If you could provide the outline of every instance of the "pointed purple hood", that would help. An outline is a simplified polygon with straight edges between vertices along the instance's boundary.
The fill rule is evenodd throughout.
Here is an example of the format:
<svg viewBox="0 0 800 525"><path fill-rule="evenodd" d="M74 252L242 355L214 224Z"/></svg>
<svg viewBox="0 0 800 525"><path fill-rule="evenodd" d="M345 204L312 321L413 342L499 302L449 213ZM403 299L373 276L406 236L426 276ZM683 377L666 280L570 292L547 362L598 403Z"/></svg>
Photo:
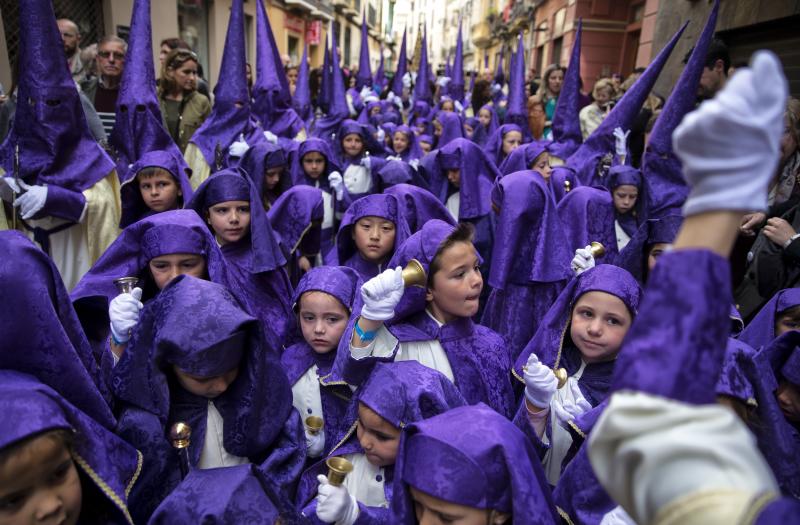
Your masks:
<svg viewBox="0 0 800 525"><path fill-rule="evenodd" d="M63 44L57 25L51 2L47 0L20 0L19 18L20 36L18 61L22 66L19 70L18 101L13 126L0 150L0 164L10 176L13 171L15 148L19 145L20 165L20 177L30 184L44 184L57 186L80 193L105 177L113 170L114 164L92 137L86 122L77 87L71 77L63 51Z"/></svg>
<svg viewBox="0 0 800 525"><path fill-rule="evenodd" d="M400 96L403 91L402 77L407 73L407 58L406 35L406 29L404 29L401 44L398 61L394 76L392 81L391 90L395 95Z"/></svg>
<svg viewBox="0 0 800 525"><path fill-rule="evenodd" d="M581 108L580 75L580 66L582 31L582 19L579 20L570 60L565 76L561 91L557 101L552 123L553 142L548 146L548 150L552 155L562 159L566 159L575 152L582 142L582 135L580 127L579 114Z"/></svg>
<svg viewBox="0 0 800 525"><path fill-rule="evenodd" d="M714 34L719 7L718 0L714 5L705 26L694 47L691 56L658 118L650 135L643 162L643 172L649 186L647 206L649 216L661 216L679 211L690 191L683 177L681 163L673 152L671 135L686 114L694 109L695 105L697 88L705 64L707 51Z"/></svg>
<svg viewBox="0 0 800 525"><path fill-rule="evenodd" d="M372 86L372 78L370 62L368 33L365 14L362 15L360 47L359 64L359 68L357 73L356 88L359 90L365 86Z"/></svg>
<svg viewBox="0 0 800 525"><path fill-rule="evenodd" d="M293 101L293 106L298 115L307 123L313 115L309 82L309 66L307 54L307 46L304 46L302 59L299 65L298 76Z"/></svg>
<svg viewBox="0 0 800 525"><path fill-rule="evenodd" d="M384 66L383 45L380 48L380 60L379 65L374 77L373 82L373 86L378 88L382 92L387 83L387 80L385 76Z"/></svg>
<svg viewBox="0 0 800 525"><path fill-rule="evenodd" d="M425 33L422 40L421 53L417 75L416 84L415 82L413 93L415 101L425 101L432 105L432 96L430 88L430 77L428 73L429 66L428 64L427 41L427 34Z"/></svg>
<svg viewBox="0 0 800 525"><path fill-rule="evenodd" d="M525 55L522 34L520 34L518 40L518 47L512 59L509 83L509 89L507 110L504 122L518 124L524 131L523 136L529 136L528 126L526 105L527 99L525 87Z"/></svg>
<svg viewBox="0 0 800 525"><path fill-rule="evenodd" d="M456 47L455 56L451 72L451 81L448 86L450 95L453 99L463 103L464 99L464 90L465 84L464 75L463 52L463 44L461 28L462 28L462 23L460 18Z"/></svg>
<svg viewBox="0 0 800 525"><path fill-rule="evenodd" d="M340 65L339 55L336 43L336 39L332 38L330 57L329 96L327 114L323 117L316 121L312 136L322 138L329 140L332 133L336 132L343 121L348 118L349 114L345 98L345 90L344 81Z"/></svg>
<svg viewBox="0 0 800 525"><path fill-rule="evenodd" d="M685 23L675 34L632 87L625 94L601 124L586 140L567 161L567 165L575 169L579 179L583 185L601 181L594 181L596 176L595 172L598 161L603 155L614 152L614 140L613 131L617 126L627 130L640 111L643 104L650 93L661 71L686 27Z"/></svg>
<svg viewBox="0 0 800 525"><path fill-rule="evenodd" d="M494 82L502 86L505 82L505 77L503 65L503 61L505 53L505 45L501 49L500 56L499 56L494 77Z"/></svg>
<svg viewBox="0 0 800 525"><path fill-rule="evenodd" d="M326 37L323 59L323 64L320 79L320 83L318 95L318 105L325 113L330 102L331 84L331 65L330 52L327 39Z"/></svg>

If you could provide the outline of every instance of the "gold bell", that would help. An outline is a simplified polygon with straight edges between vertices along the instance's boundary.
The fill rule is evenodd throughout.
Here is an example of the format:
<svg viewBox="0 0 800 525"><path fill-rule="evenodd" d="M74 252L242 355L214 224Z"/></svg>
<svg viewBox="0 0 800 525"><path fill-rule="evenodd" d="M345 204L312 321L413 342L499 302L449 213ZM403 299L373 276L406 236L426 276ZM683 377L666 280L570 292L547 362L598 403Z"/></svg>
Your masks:
<svg viewBox="0 0 800 525"><path fill-rule="evenodd" d="M171 426L169 435L172 446L177 449L183 449L188 447L190 443L191 433L191 429L189 425L184 422L177 422Z"/></svg>
<svg viewBox="0 0 800 525"><path fill-rule="evenodd" d="M557 388L560 389L567 383L568 375L566 369L562 368L554 368L553 372L558 381Z"/></svg>
<svg viewBox="0 0 800 525"><path fill-rule="evenodd" d="M328 480L331 485L336 486L340 486L343 482L347 474L353 470L353 464L343 457L336 456L327 459L326 464L328 467Z"/></svg>
<svg viewBox="0 0 800 525"><path fill-rule="evenodd" d="M140 279L137 277L129 277L122 277L114 280L113 282L116 287L120 293L131 293L138 284Z"/></svg>
<svg viewBox="0 0 800 525"><path fill-rule="evenodd" d="M594 241L590 243L591 248L590 249L592 256L596 259L602 258L606 254L606 250L604 246L599 242Z"/></svg>
<svg viewBox="0 0 800 525"><path fill-rule="evenodd" d="M323 419L320 416L308 416L305 420L305 426L308 431L311 435L318 435L321 431L323 427L324 423Z"/></svg>
<svg viewBox="0 0 800 525"><path fill-rule="evenodd" d="M411 259L402 271L402 277L405 287L416 286L423 288L426 287L427 281L427 276L425 270L420 262L415 259Z"/></svg>

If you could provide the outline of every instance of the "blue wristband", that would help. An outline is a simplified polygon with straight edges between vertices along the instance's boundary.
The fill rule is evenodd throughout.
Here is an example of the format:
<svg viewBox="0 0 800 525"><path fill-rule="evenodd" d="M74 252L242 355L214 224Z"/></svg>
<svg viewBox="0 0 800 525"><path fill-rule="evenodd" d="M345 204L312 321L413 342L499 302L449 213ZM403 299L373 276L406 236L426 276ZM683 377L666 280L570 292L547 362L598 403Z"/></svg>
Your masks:
<svg viewBox="0 0 800 525"><path fill-rule="evenodd" d="M357 320L354 326L356 333L363 342L369 342L375 339L377 331L370 331L366 332L361 329Z"/></svg>

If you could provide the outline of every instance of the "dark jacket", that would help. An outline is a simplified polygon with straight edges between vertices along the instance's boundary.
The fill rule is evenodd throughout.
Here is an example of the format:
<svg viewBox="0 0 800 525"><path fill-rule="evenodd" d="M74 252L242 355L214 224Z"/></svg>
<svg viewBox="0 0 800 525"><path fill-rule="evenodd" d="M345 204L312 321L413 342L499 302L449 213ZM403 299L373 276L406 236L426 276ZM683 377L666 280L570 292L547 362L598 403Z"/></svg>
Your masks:
<svg viewBox="0 0 800 525"><path fill-rule="evenodd" d="M200 127L211 112L211 104L208 98L196 90L185 95L181 103L181 114L178 132L177 136L172 137L180 149L183 154L195 131ZM159 99L162 118L165 129L169 130L166 120L166 114L167 110L165 101L162 94Z"/></svg>

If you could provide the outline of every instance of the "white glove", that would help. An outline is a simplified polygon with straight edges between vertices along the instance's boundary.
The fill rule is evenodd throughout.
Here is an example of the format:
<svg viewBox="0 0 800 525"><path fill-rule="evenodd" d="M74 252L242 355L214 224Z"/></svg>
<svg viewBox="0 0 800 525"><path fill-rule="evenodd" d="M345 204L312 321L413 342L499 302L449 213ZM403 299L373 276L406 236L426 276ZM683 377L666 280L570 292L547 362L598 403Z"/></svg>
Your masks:
<svg viewBox="0 0 800 525"><path fill-rule="evenodd" d="M308 457L315 458L319 457L324 452L325 438L324 431L320 431L316 434L312 434L305 430L305 440Z"/></svg>
<svg viewBox="0 0 800 525"><path fill-rule="evenodd" d="M567 424L581 414L592 409L591 405L585 398L581 392L577 381L569 379L564 388L568 389L567 395L563 395L553 401L550 405L556 420L561 426L566 428Z"/></svg>
<svg viewBox="0 0 800 525"><path fill-rule="evenodd" d="M393 155L391 155L386 157L386 161L398 161L402 160L399 156Z"/></svg>
<svg viewBox="0 0 800 525"><path fill-rule="evenodd" d="M343 198L344 192L344 184L342 176L338 171L333 171L328 176L328 181L331 189L334 191L336 200L340 202Z"/></svg>
<svg viewBox="0 0 800 525"><path fill-rule="evenodd" d="M393 104L401 111L403 107L403 103L402 98L390 91L387 96L386 100Z"/></svg>
<svg viewBox="0 0 800 525"><path fill-rule="evenodd" d="M616 154L619 158L624 159L627 155L627 149L626 144L628 135L630 134L630 130L625 131L620 127L616 127L613 132L615 139L615 144Z"/></svg>
<svg viewBox="0 0 800 525"><path fill-rule="evenodd" d="M120 294L111 301L109 305L109 310L110 326L113 337L119 343L123 344L128 342L131 336L131 331L138 324L140 311L144 307L141 301L142 293L142 288L136 287L129 293L124 293Z"/></svg>
<svg viewBox="0 0 800 525"><path fill-rule="evenodd" d="M264 136L267 141L272 144L277 144L278 142L278 138L276 135L269 131L264 131Z"/></svg>
<svg viewBox="0 0 800 525"><path fill-rule="evenodd" d="M464 109L464 108L460 101L456 100L454 100L454 106L456 110L458 113L462 113Z"/></svg>
<svg viewBox="0 0 800 525"><path fill-rule="evenodd" d="M319 484L318 489L316 513L318 518L322 521L328 523L336 523L339 525L351 525L356 521L359 512L357 500L348 493L347 489L343 486L337 486L331 485L325 475L318 475L317 478Z"/></svg>
<svg viewBox="0 0 800 525"><path fill-rule="evenodd" d="M576 276L594 267L596 263L591 251L591 246L589 245L582 249L578 248L575 252L575 255L571 263L571 267Z"/></svg>
<svg viewBox="0 0 800 525"><path fill-rule="evenodd" d="M601 520L600 525L637 525L628 514L621 506L617 506L611 511L605 514Z"/></svg>
<svg viewBox="0 0 800 525"><path fill-rule="evenodd" d="M362 100L370 96L375 94L369 86L363 86L360 92L360 96Z"/></svg>
<svg viewBox="0 0 800 525"><path fill-rule="evenodd" d="M22 189L17 183L16 179L12 177L3 177L3 182L15 193L19 193L23 190Z"/></svg>
<svg viewBox="0 0 800 525"><path fill-rule="evenodd" d="M419 159L411 159L408 163L414 170L418 170L419 163Z"/></svg>
<svg viewBox="0 0 800 525"><path fill-rule="evenodd" d="M43 208L46 202L48 190L46 186L37 185L29 186L20 181L20 185L25 193L17 197L13 206L20 209L22 219L27 220L31 218Z"/></svg>
<svg viewBox="0 0 800 525"><path fill-rule="evenodd" d="M361 314L365 319L377 321L385 321L394 317L394 310L404 294L404 283L402 277L402 268L398 266L393 269L387 269L380 274L370 279L362 285L361 294L364 304Z"/></svg>
<svg viewBox="0 0 800 525"><path fill-rule="evenodd" d="M385 131L381 128L378 128L378 129L376 133L376 138L378 142L384 142L386 135Z"/></svg>
<svg viewBox="0 0 800 525"><path fill-rule="evenodd" d="M371 158L367 155L366 155L360 160L360 165L368 170L372 169L371 168ZM381 142L385 137L385 133L381 128L378 133L383 132L384 134L383 138L379 139Z"/></svg>
<svg viewBox="0 0 800 525"><path fill-rule="evenodd" d="M243 134L240 134L239 139L231 144L228 150L229 156L234 157L241 157L249 150L249 146L245 140Z"/></svg>
<svg viewBox="0 0 800 525"><path fill-rule="evenodd" d="M549 408L554 395L557 389L558 381L555 375L551 369L540 362L536 354L532 353L529 357L527 362L523 370L524 380L526 385L525 390L525 398L534 406L541 409Z"/></svg>
<svg viewBox="0 0 800 525"><path fill-rule="evenodd" d="M502 90L502 86L500 84L496 83L491 85L491 91L492 95L496 95L498 93Z"/></svg>
<svg viewBox="0 0 800 525"><path fill-rule="evenodd" d="M410 89L412 84L412 80L411 75L408 71L403 75L402 79L402 83L405 88Z"/></svg>
<svg viewBox="0 0 800 525"><path fill-rule="evenodd" d="M787 94L787 84L779 60L770 51L759 51L751 58L751 67L738 69L714 99L704 102L697 110L688 114L673 133L673 149L683 164L684 177L691 189L683 208L684 217L713 210L753 211L767 209L767 186L775 171L779 158L779 145L784 125L783 118Z"/></svg>
<svg viewBox="0 0 800 525"><path fill-rule="evenodd" d="M443 77L439 77L436 81L436 85L437 85L443 88L447 86L451 81L451 78L446 76L441 76Z"/></svg>

